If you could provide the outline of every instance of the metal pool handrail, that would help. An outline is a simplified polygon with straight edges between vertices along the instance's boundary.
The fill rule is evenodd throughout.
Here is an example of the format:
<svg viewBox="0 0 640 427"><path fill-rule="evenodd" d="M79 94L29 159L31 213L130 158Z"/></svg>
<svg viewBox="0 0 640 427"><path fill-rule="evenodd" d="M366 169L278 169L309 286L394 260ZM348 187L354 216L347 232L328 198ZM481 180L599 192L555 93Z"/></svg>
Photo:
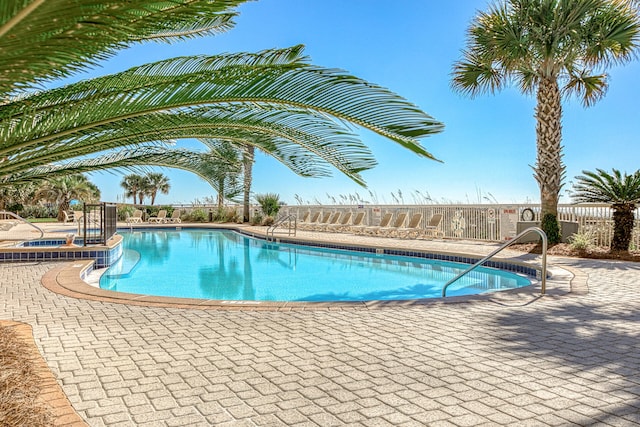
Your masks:
<svg viewBox="0 0 640 427"><path fill-rule="evenodd" d="M542 251L541 294L544 295L546 291L546 278L547 264L546 260L547 250L547 237L545 232L541 228L535 227L531 227L526 229L515 237L515 238L507 242L491 253L477 262L445 284L442 290L442 297L446 297L446 291L449 285L450 285L476 268L483 264L498 253L510 246L524 236L532 232L535 232L539 234L543 243Z"/></svg>
<svg viewBox="0 0 640 427"><path fill-rule="evenodd" d="M38 231L40 232L40 236L36 238L30 239L25 239L28 240L32 240L41 239L44 235L44 231L39 227L28 221L16 214L12 212L6 211L0 211L0 218L1 216L5 216L7 215L16 219L34 228Z"/></svg>
<svg viewBox="0 0 640 427"><path fill-rule="evenodd" d="M297 216L293 214L289 214L277 219L272 225L268 227L267 232L267 240L269 240L269 235L271 235L271 238L274 239L275 230L280 226L286 222L288 226L287 229L287 235L296 235L297 227Z"/></svg>

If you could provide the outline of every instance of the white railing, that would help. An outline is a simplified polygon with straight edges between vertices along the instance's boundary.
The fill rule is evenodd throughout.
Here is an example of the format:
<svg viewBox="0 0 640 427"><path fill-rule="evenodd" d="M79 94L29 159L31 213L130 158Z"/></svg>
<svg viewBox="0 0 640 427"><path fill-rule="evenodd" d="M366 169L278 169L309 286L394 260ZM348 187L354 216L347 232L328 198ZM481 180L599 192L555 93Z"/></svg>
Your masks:
<svg viewBox="0 0 640 427"><path fill-rule="evenodd" d="M498 204L452 205L437 204L435 205L288 205L281 208L281 213L295 214L300 219L306 212L327 211L341 211L366 212L365 225L376 225L382 215L388 212L394 213L407 212L407 217L419 212L423 214L423 222L420 226L425 226L434 214L441 213L443 218L439 228L446 238L494 241L503 241L515 237L517 233L517 223L523 221L523 214L526 209L534 213L531 222L539 222L540 205L528 204L518 204L502 205ZM581 204L579 205L559 205L558 221L577 224L578 232L591 234L595 244L609 247L613 233L612 209L607 204ZM640 210L636 210L636 220L631 247L640 248Z"/></svg>
<svg viewBox="0 0 640 427"><path fill-rule="evenodd" d="M44 232L41 228L12 212L4 211L0 211L0 240L34 240L42 238L44 234Z"/></svg>
<svg viewBox="0 0 640 427"><path fill-rule="evenodd" d="M327 211L331 212L338 211L365 212L365 225L376 225L384 213L389 212L395 213L408 212L407 217L419 212L423 214L423 227L435 213L441 213L443 218L439 228L446 238L492 241L502 241L515 237L518 231L517 223L523 220L523 213L527 210L533 213L532 222L539 222L540 206L535 204L488 204L466 205L440 204L426 205L286 205L281 208L280 215L295 214L299 220L306 212ZM591 234L595 245L609 247L613 234L612 208L606 204L559 204L558 221L577 224L578 232ZM640 248L640 208L635 211L636 220L631 244L633 248ZM216 205L194 205L185 204L173 206L188 212L194 209L199 209L215 211ZM241 217L242 205L234 205L226 208L234 208ZM251 206L251 215L259 211L259 207ZM525 225L523 229L531 225Z"/></svg>

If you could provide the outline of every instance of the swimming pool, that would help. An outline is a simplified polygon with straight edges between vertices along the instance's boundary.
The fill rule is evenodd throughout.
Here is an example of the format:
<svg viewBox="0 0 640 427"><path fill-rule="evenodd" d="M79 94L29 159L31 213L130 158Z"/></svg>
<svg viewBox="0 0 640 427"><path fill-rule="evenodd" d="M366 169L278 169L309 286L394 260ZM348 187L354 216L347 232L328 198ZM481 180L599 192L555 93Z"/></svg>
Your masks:
<svg viewBox="0 0 640 427"><path fill-rule="evenodd" d="M123 232L123 256L102 275L99 286L104 289L147 295L220 300L267 301L345 301L404 300L440 297L443 285L466 268L467 264L412 257L341 250L291 244L266 242L229 230L184 229L180 230L151 230ZM448 287L447 295L466 295L522 287L530 284L529 279L514 273L488 268L479 268Z"/></svg>

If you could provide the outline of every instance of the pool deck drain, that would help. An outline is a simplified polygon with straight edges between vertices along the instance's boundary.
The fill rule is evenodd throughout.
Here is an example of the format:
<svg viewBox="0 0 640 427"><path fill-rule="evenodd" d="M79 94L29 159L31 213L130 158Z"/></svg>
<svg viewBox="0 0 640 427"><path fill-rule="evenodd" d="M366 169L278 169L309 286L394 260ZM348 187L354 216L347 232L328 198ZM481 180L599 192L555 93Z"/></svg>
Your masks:
<svg viewBox="0 0 640 427"><path fill-rule="evenodd" d="M640 266L635 263L550 257L550 264L574 275L550 296L541 297L531 288L506 295L451 304L434 304L375 310L300 311L188 310L176 308L139 306L78 299L46 291L39 281L61 264L43 262L0 265L0 318L30 323L39 349L76 411L91 426L271 426L381 425L407 426L524 425L640 425L640 295ZM482 253L496 246L452 241L411 242L388 239L384 245L419 245L449 252ZM327 234L325 238L339 240L347 237Z"/></svg>

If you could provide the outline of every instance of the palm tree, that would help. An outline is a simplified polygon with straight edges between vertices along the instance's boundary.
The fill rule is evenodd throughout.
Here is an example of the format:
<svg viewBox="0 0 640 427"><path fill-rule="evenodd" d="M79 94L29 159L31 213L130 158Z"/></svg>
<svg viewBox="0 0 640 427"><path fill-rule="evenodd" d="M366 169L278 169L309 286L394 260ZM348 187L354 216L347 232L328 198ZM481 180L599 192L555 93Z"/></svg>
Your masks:
<svg viewBox="0 0 640 427"><path fill-rule="evenodd" d="M248 222L250 219L250 199L252 179L252 170L255 159L255 147L249 144L245 144L242 159L244 177L243 196L243 222Z"/></svg>
<svg viewBox="0 0 640 427"><path fill-rule="evenodd" d="M333 167L362 184L360 172L376 165L370 151L343 122L350 122L371 130L427 158L434 158L419 143L419 139L442 130L442 125L412 104L390 91L338 70L311 65L303 54L303 45L248 53L173 58L132 68L126 71L37 92L45 82L70 75L131 44L152 40L169 42L229 30L236 7L245 0L174 0L170 2L112 0L108 1L79 0L70 5L67 0L49 0L18 3L0 10L0 112L0 176L0 186L72 173L117 167L132 168L144 164L182 168L206 176L207 155L173 148L167 143L177 139L191 138L225 140L244 148L248 144L278 159L302 176L325 176Z"/></svg>
<svg viewBox="0 0 640 427"><path fill-rule="evenodd" d="M613 211L614 233L611 245L611 251L628 251L634 226L634 212L640 201L640 170L630 175L624 174L614 168L612 175L598 168L595 172L583 171L583 175L577 177L572 196L575 202L591 202L611 204Z"/></svg>
<svg viewBox="0 0 640 427"><path fill-rule="evenodd" d="M161 173L148 173L147 176L149 183L149 192L148 194L151 198L151 205L154 205L156 197L158 191L164 194L168 194L170 187L169 178L165 175Z"/></svg>
<svg viewBox="0 0 640 427"><path fill-rule="evenodd" d="M537 104L535 112L536 122L537 159L534 168L534 176L540 186L541 218L549 214L557 218L557 206L565 170L562 160L561 132L562 114L562 95L576 94L587 107L603 97L607 88L607 75L601 70L608 66L630 60L638 43L640 24L636 11L627 2L606 0L505 0L494 4L488 11L478 13L468 31L467 47L463 59L454 64L452 85L455 89L473 96L486 92L493 93L514 82L524 94L536 94Z"/></svg>
<svg viewBox="0 0 640 427"><path fill-rule="evenodd" d="M219 211L224 205L224 200L236 197L241 192L240 183L240 177L242 173L242 169L240 161L240 151L237 146L227 141L208 141L210 148L210 161L208 164L208 176L212 186L217 191L217 202Z"/></svg>
<svg viewBox="0 0 640 427"><path fill-rule="evenodd" d="M120 185L125 189L125 197L132 197L134 205L137 204L137 197L139 193L140 189L143 184L143 177L137 174L129 174L124 176L122 181ZM142 203L142 201L139 202Z"/></svg>
<svg viewBox="0 0 640 427"><path fill-rule="evenodd" d="M36 194L35 198L47 201L57 203L58 207L58 213L57 217L58 221L64 221L64 212L69 210L71 201L75 199L86 202L94 202L100 199L100 190L83 175L79 174L75 174L56 178L46 181Z"/></svg>
<svg viewBox="0 0 640 427"><path fill-rule="evenodd" d="M143 175L145 176L141 176L141 178L139 182L138 191L138 200L141 205L143 205L145 197L150 194L151 190L151 184L148 175Z"/></svg>

